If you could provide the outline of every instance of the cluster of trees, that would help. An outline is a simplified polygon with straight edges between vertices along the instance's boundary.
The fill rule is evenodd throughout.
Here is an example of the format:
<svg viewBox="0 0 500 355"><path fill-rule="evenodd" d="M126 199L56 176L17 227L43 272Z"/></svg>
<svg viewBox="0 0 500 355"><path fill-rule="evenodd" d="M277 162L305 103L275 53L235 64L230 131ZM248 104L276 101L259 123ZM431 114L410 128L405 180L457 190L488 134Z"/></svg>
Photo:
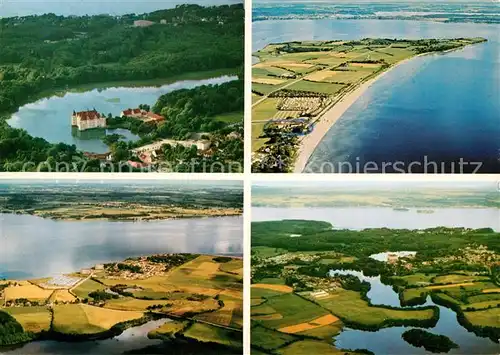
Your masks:
<svg viewBox="0 0 500 355"><path fill-rule="evenodd" d="M458 348L458 345L452 341L448 337L441 335L437 335L426 331L421 329L411 329L406 331L402 334L402 338L407 342L412 345L416 347L422 347L426 350L435 353L448 352L454 348Z"/></svg>
<svg viewBox="0 0 500 355"><path fill-rule="evenodd" d="M143 273L143 271L141 267L137 265L133 265L121 263L116 264L116 266L120 271L129 271L133 273Z"/></svg>
<svg viewBox="0 0 500 355"><path fill-rule="evenodd" d="M119 297L118 295L109 293L103 290L97 290L87 294L96 301L105 301L111 299L118 299Z"/></svg>
<svg viewBox="0 0 500 355"><path fill-rule="evenodd" d="M12 316L5 312L0 311L0 346L4 346L16 344L29 341L33 339L33 334L24 331L23 327Z"/></svg>
<svg viewBox="0 0 500 355"><path fill-rule="evenodd" d="M237 80L217 85L206 85L191 89L184 89L175 91L161 96L156 103L153 109L154 113L161 114L167 121L158 128L158 137L184 139L193 132L211 132L225 127L227 123L213 119L214 116L225 113L244 111L244 87L243 80Z"/></svg>

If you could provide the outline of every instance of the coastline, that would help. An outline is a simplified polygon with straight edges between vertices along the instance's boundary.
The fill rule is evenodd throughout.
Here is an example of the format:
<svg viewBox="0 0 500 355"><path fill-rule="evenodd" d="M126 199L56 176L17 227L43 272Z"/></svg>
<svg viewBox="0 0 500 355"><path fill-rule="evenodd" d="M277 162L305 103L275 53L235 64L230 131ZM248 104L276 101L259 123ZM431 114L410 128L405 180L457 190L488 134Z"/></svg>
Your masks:
<svg viewBox="0 0 500 355"><path fill-rule="evenodd" d="M415 58L429 54L423 53L403 60L389 67L378 75L363 82L340 98L332 107L328 109L315 121L315 125L313 131L309 134L303 137L300 141L294 165L293 173L302 173L314 151L326 134L347 110L378 80L383 77L393 69L406 62Z"/></svg>
<svg viewBox="0 0 500 355"><path fill-rule="evenodd" d="M422 53L409 58L407 58L388 67L380 74L361 83L352 90L346 93L336 102L331 107L326 109L317 119L314 123L314 128L312 132L301 139L295 160L293 169L293 173L303 173L308 162L314 151L326 134L347 110L377 81L395 68L416 58L432 55L442 55L451 52L462 50L466 46L443 51Z"/></svg>

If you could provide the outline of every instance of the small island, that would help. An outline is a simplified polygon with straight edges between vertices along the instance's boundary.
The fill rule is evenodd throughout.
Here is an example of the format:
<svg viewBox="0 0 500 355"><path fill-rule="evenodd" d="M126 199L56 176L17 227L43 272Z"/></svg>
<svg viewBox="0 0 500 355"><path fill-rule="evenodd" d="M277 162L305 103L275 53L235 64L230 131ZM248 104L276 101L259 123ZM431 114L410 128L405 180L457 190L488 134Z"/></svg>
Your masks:
<svg viewBox="0 0 500 355"><path fill-rule="evenodd" d="M426 350L435 353L445 353L449 352L452 348L458 348L458 345L456 344L447 337L442 335L437 335L424 330L418 329L413 329L406 331L402 334L402 338L407 342L412 345L416 347L422 347Z"/></svg>

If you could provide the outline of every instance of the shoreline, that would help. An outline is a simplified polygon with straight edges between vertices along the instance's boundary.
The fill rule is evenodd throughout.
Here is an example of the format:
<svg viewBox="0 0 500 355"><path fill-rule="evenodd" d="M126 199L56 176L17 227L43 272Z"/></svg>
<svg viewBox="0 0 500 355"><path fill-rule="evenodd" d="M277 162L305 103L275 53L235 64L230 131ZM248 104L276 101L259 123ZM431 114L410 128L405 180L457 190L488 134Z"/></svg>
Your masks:
<svg viewBox="0 0 500 355"><path fill-rule="evenodd" d="M330 108L325 111L315 122L314 128L312 132L301 139L299 143L299 148L297 152L297 156L294 163L293 173L303 173L310 158L319 144L327 133L342 116L375 82L400 65L420 56L428 55L425 53L408 58L389 67L380 74L361 83L351 91L346 93L343 97Z"/></svg>
<svg viewBox="0 0 500 355"><path fill-rule="evenodd" d="M318 117L314 123L314 128L312 132L301 139L295 160L293 169L293 173L303 173L310 158L319 144L333 126L354 103L378 80L399 66L416 58L433 55L440 55L464 49L466 46L443 51L422 53L403 60L392 65L385 69L382 73L359 84L353 90L346 93L331 107L326 109L322 115Z"/></svg>

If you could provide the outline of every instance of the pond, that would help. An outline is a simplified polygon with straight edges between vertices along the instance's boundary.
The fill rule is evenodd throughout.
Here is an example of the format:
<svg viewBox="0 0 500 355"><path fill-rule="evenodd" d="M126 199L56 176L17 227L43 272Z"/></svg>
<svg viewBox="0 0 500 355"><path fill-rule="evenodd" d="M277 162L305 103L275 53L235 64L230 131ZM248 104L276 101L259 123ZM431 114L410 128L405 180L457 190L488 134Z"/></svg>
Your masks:
<svg viewBox="0 0 500 355"><path fill-rule="evenodd" d="M160 86L132 87L113 87L105 89L98 89L82 92L68 92L61 96L51 96L23 106L7 121L10 126L26 130L31 136L43 138L51 143L64 143L76 146L79 150L97 153L104 153L110 150L101 140L107 134L117 133L123 135L127 141L134 141L140 138L127 130L87 131L80 132L71 127L71 116L73 111L83 111L95 109L106 116L110 113L114 116L119 116L124 109L135 108L142 104L154 105L160 96L181 89L191 89L199 86L213 84L220 84L231 81L236 80L236 76L225 75L219 77L200 80L184 80Z"/></svg>
<svg viewBox="0 0 500 355"><path fill-rule="evenodd" d="M129 257L162 253L194 253L243 255L243 218L239 216L233 217L197 218L141 222L81 221L56 221L28 215L0 214L2 246L0 250L0 278L15 279L25 279L46 277L69 273L101 263L124 260Z"/></svg>
<svg viewBox="0 0 500 355"><path fill-rule="evenodd" d="M422 348L414 347L403 340L401 336L406 330L419 327L391 327L372 332L346 328L334 339L335 347L345 349L367 349L378 355L401 354L429 354ZM456 313L448 308L434 304L429 295L424 306L435 305L441 310L438 322L433 328L426 328L429 332L446 336L459 345L459 349L453 349L447 354L483 354L498 354L500 350L500 345L487 338L481 338L463 328L458 322ZM391 287L382 283L379 276L371 277L366 276L361 272L349 270L331 270L330 275L336 274L353 275L362 280L370 283L371 288L367 295L373 305L385 305L402 308L412 308L411 306L401 307L398 295Z"/></svg>

